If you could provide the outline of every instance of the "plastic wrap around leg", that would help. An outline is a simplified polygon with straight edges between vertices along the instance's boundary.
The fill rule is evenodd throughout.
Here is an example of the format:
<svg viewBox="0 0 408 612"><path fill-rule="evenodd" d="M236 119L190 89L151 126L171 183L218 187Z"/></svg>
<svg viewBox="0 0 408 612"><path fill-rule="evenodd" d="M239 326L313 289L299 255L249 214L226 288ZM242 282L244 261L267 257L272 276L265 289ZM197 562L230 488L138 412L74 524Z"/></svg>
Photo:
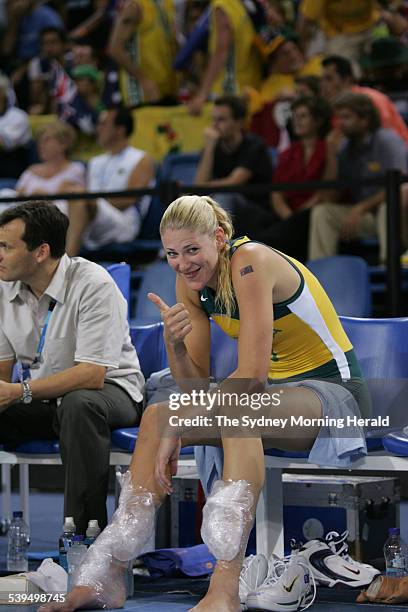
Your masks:
<svg viewBox="0 0 408 612"><path fill-rule="evenodd" d="M219 560L232 561L240 551L246 525L254 520L252 509L254 498L248 482L244 480L234 481L225 481L219 480L214 485L203 510L203 519L201 531L202 539L207 545L211 553Z"/></svg>
<svg viewBox="0 0 408 612"><path fill-rule="evenodd" d="M81 565L73 579L73 586L88 586L94 591L97 601L104 607L108 607L113 604L118 605L118 601L125 601L125 587L124 578L128 561L138 556L149 539L154 528L155 512L155 497L152 493L141 487L133 487L131 480L131 475L129 471L119 477L121 484L121 491L118 507L113 516L112 520L89 549Z"/></svg>

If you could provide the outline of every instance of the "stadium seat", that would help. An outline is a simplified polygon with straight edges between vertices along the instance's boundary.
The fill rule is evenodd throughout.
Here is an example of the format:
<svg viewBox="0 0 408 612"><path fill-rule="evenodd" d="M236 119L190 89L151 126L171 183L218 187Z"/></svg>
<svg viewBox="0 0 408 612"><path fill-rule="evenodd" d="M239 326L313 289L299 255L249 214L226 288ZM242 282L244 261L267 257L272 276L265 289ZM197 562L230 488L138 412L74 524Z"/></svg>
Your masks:
<svg viewBox="0 0 408 612"><path fill-rule="evenodd" d="M354 347L369 388L372 402L372 416L390 417L390 427L385 430L379 430L373 429L367 432L369 439L389 434L391 430L396 431L401 430L408 422L406 414L406 399L408 395L408 318L372 319L364 319L341 317L342 324Z"/></svg>
<svg viewBox="0 0 408 612"><path fill-rule="evenodd" d="M152 292L158 294L167 304L172 305L176 303L176 295L175 291L176 275L166 261L157 261L147 265L144 271L139 289L137 293L137 301L135 313L135 317L132 323L138 325L143 325L160 321L161 320L160 313L157 307L147 298L147 293Z"/></svg>
<svg viewBox="0 0 408 612"><path fill-rule="evenodd" d="M310 261L306 264L308 268L317 278L329 296L338 314L343 316L354 317L369 317L371 314L371 297L368 265L362 258L346 255L337 255L339 256L328 257Z"/></svg>
<svg viewBox="0 0 408 612"><path fill-rule="evenodd" d="M112 277L115 282L125 298L128 304L130 303L130 289L131 269L129 265L125 263L115 263L115 264L108 265L106 269Z"/></svg>
<svg viewBox="0 0 408 612"><path fill-rule="evenodd" d="M161 179L163 181L175 181L186 184L193 184L200 156L199 152L195 153L174 153L167 155L162 164Z"/></svg>

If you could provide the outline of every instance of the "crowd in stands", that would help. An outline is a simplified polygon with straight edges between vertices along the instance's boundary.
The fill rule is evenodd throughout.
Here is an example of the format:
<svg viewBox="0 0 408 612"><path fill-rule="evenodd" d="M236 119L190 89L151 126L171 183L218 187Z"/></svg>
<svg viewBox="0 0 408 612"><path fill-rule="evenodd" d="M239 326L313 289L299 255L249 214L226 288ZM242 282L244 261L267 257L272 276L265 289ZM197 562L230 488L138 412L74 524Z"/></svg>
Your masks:
<svg viewBox="0 0 408 612"><path fill-rule="evenodd" d="M204 131L196 183L213 188L219 202L234 215L237 230L304 260L336 253L340 241L373 234L380 237L380 261L385 259L384 190L374 187L337 192L277 192L255 196L217 193L217 187L242 184L373 177L394 168L407 172L408 104L401 94L408 71L408 1L395 0L221 0L1 0L0 5L0 179L17 179L17 194L46 194L70 191L121 189L154 186L155 168L149 154L130 146L128 140L133 124L130 111L144 105L184 105L191 116L200 115L208 102L213 102L211 124ZM94 250L110 242L127 242L137 237L150 201L147 197L136 202L123 198L110 201L103 199L58 203L72 221L68 242L69 254L78 254L82 244ZM77 135L92 137L105 153L91 160L87 169L69 158ZM59 117L37 135L37 147L33 145L29 116L49 114ZM402 202L408 199L407 190L402 186Z"/></svg>

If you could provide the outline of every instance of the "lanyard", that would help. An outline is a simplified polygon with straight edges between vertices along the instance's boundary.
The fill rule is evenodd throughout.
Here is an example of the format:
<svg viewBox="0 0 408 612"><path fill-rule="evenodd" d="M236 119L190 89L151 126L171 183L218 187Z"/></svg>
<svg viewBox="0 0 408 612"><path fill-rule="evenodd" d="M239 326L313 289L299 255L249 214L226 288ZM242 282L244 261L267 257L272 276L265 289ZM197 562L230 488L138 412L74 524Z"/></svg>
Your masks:
<svg viewBox="0 0 408 612"><path fill-rule="evenodd" d="M30 364L21 362L20 367L19 377L21 382L25 380L30 378L30 369L38 369L42 360L42 354L45 342L47 330L52 313L56 305L56 301L53 299L51 299L48 310L43 327L41 333L38 345L36 351L34 359L31 365Z"/></svg>

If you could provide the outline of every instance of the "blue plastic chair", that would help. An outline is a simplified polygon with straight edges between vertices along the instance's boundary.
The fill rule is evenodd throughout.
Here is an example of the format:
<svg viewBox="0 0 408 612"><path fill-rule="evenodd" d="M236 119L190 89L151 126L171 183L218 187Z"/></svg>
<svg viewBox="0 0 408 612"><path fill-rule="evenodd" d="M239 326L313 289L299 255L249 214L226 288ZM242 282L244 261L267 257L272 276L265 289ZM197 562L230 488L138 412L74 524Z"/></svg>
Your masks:
<svg viewBox="0 0 408 612"><path fill-rule="evenodd" d="M348 336L353 345L369 388L372 402L372 416L390 417L390 429L395 431L404 427L408 422L406 414L406 399L408 395L408 318L372 319L364 319L341 317L341 321ZM368 439L379 438L390 431L377 430L368 431Z"/></svg>
<svg viewBox="0 0 408 612"><path fill-rule="evenodd" d="M123 263L115 263L115 264L108 265L106 269L112 277L115 282L125 298L129 306L130 300L130 293L131 271L130 265Z"/></svg>
<svg viewBox="0 0 408 612"><path fill-rule="evenodd" d="M166 181L177 181L186 184L193 184L198 164L200 157L200 153L196 152L191 153L174 153L167 155L162 164L161 180Z"/></svg>
<svg viewBox="0 0 408 612"><path fill-rule="evenodd" d="M146 267L143 274L140 286L137 293L137 300L135 312L135 319L131 322L137 325L153 323L161 320L160 313L157 307L147 298L147 293L152 292L157 294L170 306L176 303L176 295L175 291L176 275L166 261L156 261Z"/></svg>
<svg viewBox="0 0 408 612"><path fill-rule="evenodd" d="M6 189L4 188L14 189L16 185L17 181L17 179L15 178L0 178L0 189Z"/></svg>
<svg viewBox="0 0 408 612"><path fill-rule="evenodd" d="M342 255L309 261L307 264L308 269L315 275L329 296L338 314L343 316L356 317L369 317L371 314L371 300L369 270L367 263L361 258L353 256Z"/></svg>

